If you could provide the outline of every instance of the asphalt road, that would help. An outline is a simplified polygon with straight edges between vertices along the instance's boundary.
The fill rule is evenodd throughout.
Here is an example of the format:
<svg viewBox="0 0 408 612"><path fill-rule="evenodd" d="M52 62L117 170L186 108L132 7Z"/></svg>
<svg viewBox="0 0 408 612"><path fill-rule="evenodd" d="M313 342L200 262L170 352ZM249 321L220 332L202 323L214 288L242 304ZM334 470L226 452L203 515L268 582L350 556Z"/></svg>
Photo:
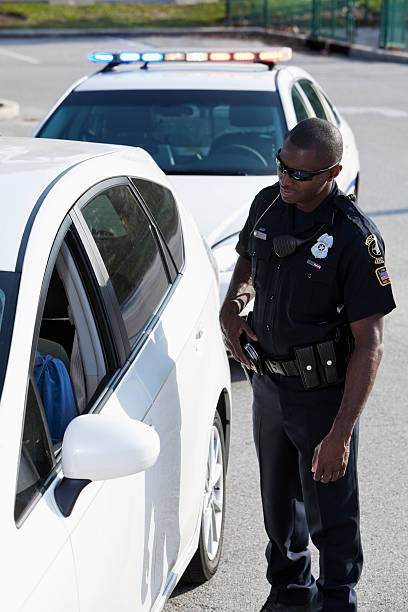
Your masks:
<svg viewBox="0 0 408 612"><path fill-rule="evenodd" d="M408 530L406 524L406 509L408 505L408 480L407 457L408 422L405 386L407 380L408 308L408 285L406 281L408 265L408 207L406 195L408 183L406 144L408 140L408 104L407 87L408 65L367 62L340 57L296 53L292 61L310 71L319 81L353 128L359 148L361 160L360 207L371 213L387 243L387 260L398 308L386 321L385 355L375 387L361 420L359 464L363 543L365 551L365 566L358 590L361 612L406 612L408 608ZM231 454L228 478L228 505L223 558L219 571L210 583L191 589L179 586L165 608L167 612L209 610L232 612L257 611L269 590L265 578L264 550L266 543L262 521L256 460L251 434L251 401L250 390L238 366L232 365L234 410ZM188 38L121 40L105 39L53 40L0 40L0 97L17 101L20 105L20 118L0 122L0 135L29 135L38 120L71 82L92 70L86 62L87 51L118 47L137 48L206 46L206 41ZM248 47L245 41L210 40L212 46ZM262 43L251 42L253 47L261 47ZM316 555L313 551L316 572Z"/></svg>

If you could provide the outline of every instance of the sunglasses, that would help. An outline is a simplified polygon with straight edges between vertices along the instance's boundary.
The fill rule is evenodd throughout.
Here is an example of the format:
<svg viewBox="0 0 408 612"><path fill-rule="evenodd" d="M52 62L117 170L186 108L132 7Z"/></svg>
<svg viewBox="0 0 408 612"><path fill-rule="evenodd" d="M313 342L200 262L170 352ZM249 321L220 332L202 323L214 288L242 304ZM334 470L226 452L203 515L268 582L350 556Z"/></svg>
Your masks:
<svg viewBox="0 0 408 612"><path fill-rule="evenodd" d="M283 174L288 173L289 177L297 181L308 181L312 180L314 176L319 175L332 169L336 167L340 162L336 162L336 163L326 168L319 170L314 171L300 170L287 167L281 160L280 155L281 149L279 149L276 155L276 161L278 172Z"/></svg>

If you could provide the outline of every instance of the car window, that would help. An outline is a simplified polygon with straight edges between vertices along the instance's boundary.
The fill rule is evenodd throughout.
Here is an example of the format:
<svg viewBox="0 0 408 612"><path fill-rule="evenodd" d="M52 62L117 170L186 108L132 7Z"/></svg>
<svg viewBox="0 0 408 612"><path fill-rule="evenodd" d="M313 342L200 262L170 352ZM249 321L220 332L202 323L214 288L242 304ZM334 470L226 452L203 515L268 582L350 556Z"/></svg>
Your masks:
<svg viewBox="0 0 408 612"><path fill-rule="evenodd" d="M156 183L144 179L134 178L132 180L142 197L154 219L168 247L178 272L180 272L183 266L184 260L183 241L181 223L175 200L170 190Z"/></svg>
<svg viewBox="0 0 408 612"><path fill-rule="evenodd" d="M83 217L92 234L109 276L118 301L131 347L135 343L146 323L157 309L166 294L170 284L157 242L148 219L128 186L120 185L108 189L94 198L82 208Z"/></svg>
<svg viewBox="0 0 408 612"><path fill-rule="evenodd" d="M52 256L44 277L33 342L33 355L29 375L15 505L15 515L16 521L38 494L55 463L55 458L60 448L65 430L72 419L90 408L100 383L104 380L107 370L102 343L84 281L86 272L84 267L79 273L66 239Z"/></svg>
<svg viewBox="0 0 408 612"><path fill-rule="evenodd" d="M301 95L295 84L292 88L291 95L297 121L299 122L303 120L308 118L309 116L308 112Z"/></svg>
<svg viewBox="0 0 408 612"><path fill-rule="evenodd" d="M147 150L164 171L171 174L276 174L275 154L283 142L285 122L279 97L276 92L257 91L189 90L127 90L105 91L72 92L61 104L38 133L39 137L94 141L139 146Z"/></svg>
<svg viewBox="0 0 408 612"><path fill-rule="evenodd" d="M323 91L319 90L321 95L326 103L329 110L332 116L332 122L338 125L339 126L341 122L338 114L335 108Z"/></svg>
<svg viewBox="0 0 408 612"><path fill-rule="evenodd" d="M301 79L298 83L307 97L309 102L312 107L316 117L326 120L330 120L327 114L320 98L312 83L306 79Z"/></svg>

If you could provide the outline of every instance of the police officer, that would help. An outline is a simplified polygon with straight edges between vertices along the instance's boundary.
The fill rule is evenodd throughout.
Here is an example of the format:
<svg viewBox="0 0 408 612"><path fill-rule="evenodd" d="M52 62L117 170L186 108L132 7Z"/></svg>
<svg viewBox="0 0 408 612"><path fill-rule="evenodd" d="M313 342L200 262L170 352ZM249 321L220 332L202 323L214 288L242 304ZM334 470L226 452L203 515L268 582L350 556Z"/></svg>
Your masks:
<svg viewBox="0 0 408 612"><path fill-rule="evenodd" d="M268 580L271 585L270 595L261 610L301 612L306 611L345 612L357 610L355 587L361 573L363 559L360 539L357 467L358 420L371 390L382 355L383 317L395 307L389 277L384 260L384 244L376 226L351 200L339 191L335 181L341 170L342 138L339 130L328 121L312 118L300 122L287 136L277 156L278 183L262 190L255 198L236 247L239 256L220 317L226 343L233 356L247 367L255 367L257 373L253 375L253 430L259 465L264 521L269 541L266 551ZM319 551L320 574L317 580L312 576L308 543L309 535ZM254 295L255 301L250 325L239 314ZM244 335L251 350L241 348Z"/></svg>

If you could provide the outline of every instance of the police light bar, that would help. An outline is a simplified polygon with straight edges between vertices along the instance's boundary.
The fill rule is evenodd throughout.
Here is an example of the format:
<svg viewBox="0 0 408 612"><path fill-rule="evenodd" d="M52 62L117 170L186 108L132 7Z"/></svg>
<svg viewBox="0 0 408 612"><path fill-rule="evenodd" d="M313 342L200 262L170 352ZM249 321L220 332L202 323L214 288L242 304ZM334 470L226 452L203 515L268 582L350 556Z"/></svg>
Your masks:
<svg viewBox="0 0 408 612"><path fill-rule="evenodd" d="M88 55L88 60L97 63L101 62L108 63L112 68L118 65L139 62L147 63L174 62L189 62L193 63L206 62L226 63L226 62L249 63L260 63L271 65L279 61L286 61L292 59L292 49L289 47L275 47L255 52L247 50L231 51L218 50L210 51L174 51L162 52L158 51L152 52L136 52L132 51L112 52L103 52L93 53Z"/></svg>

